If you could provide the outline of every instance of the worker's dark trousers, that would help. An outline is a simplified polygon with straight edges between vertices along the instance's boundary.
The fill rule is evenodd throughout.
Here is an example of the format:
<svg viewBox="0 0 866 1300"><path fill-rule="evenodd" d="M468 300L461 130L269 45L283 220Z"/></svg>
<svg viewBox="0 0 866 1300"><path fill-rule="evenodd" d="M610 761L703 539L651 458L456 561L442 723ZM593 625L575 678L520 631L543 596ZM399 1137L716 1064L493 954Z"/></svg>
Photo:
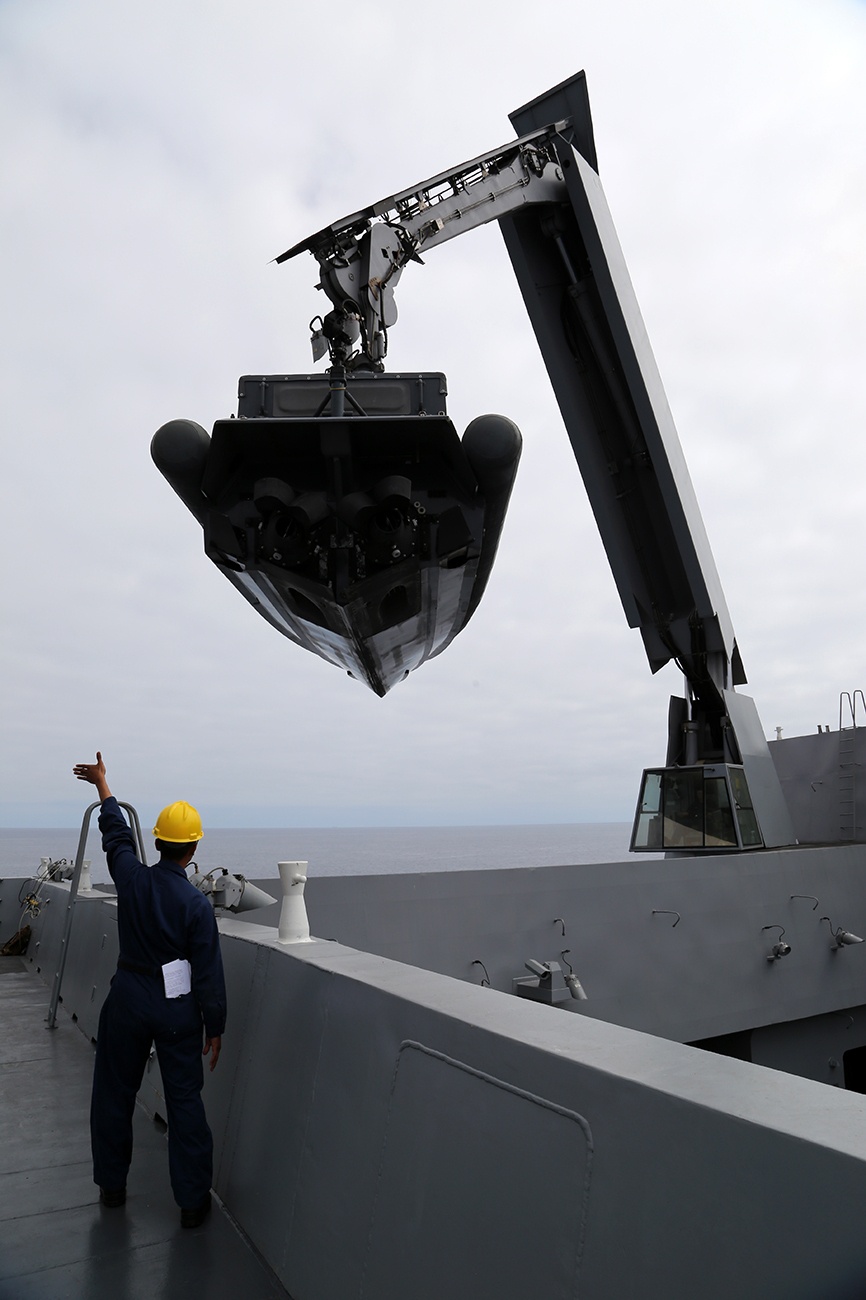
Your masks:
<svg viewBox="0 0 866 1300"><path fill-rule="evenodd" d="M91 1135L95 1183L111 1191L125 1186L132 1155L134 1105L151 1047L155 1044L165 1095L167 1113L169 1170L172 1189L179 1207L196 1208L209 1193L212 1180L212 1138L201 1097L203 1028L200 1014L192 993L176 999L166 999L161 978L118 970L100 1014L91 1103Z"/></svg>

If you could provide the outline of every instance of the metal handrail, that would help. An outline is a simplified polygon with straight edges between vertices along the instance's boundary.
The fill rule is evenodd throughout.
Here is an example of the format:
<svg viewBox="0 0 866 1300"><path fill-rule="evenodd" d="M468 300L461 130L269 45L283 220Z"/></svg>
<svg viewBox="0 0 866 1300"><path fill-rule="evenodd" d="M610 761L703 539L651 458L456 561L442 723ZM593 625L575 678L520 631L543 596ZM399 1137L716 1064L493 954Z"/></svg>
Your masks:
<svg viewBox="0 0 866 1300"><path fill-rule="evenodd" d="M839 706L839 730L843 731L843 703L847 700L848 706L848 710L851 716L851 720L850 727L857 728L858 724L857 719L857 708L858 696L865 715L866 713L866 698L862 689L856 689L852 692L848 692L844 691L840 693Z"/></svg>
<svg viewBox="0 0 866 1300"><path fill-rule="evenodd" d="M57 968L54 976L46 1026L53 1030L56 1026L56 1014L69 945L74 906L77 899L90 821L94 810L101 807L101 802L97 801L88 806L83 817L77 853L70 888L64 925L64 932L61 941ZM136 809L130 804L118 801L120 807L126 811L136 842L137 853L142 862L146 861L140 822Z"/></svg>

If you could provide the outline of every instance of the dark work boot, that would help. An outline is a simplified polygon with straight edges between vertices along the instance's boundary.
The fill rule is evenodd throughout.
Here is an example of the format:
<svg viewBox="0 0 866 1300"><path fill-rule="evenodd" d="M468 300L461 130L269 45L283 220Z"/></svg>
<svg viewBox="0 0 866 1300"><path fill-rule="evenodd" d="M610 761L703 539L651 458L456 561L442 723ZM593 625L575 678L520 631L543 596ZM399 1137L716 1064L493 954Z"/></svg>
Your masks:
<svg viewBox="0 0 866 1300"><path fill-rule="evenodd" d="M181 1208L181 1227L187 1229L193 1229L201 1226L211 1211L212 1205L211 1196L209 1192L206 1197L198 1206L189 1208Z"/></svg>
<svg viewBox="0 0 866 1300"><path fill-rule="evenodd" d="M101 1204L107 1208L120 1208L125 1204L126 1198L126 1188L124 1187L117 1189L108 1189L100 1187L99 1199Z"/></svg>

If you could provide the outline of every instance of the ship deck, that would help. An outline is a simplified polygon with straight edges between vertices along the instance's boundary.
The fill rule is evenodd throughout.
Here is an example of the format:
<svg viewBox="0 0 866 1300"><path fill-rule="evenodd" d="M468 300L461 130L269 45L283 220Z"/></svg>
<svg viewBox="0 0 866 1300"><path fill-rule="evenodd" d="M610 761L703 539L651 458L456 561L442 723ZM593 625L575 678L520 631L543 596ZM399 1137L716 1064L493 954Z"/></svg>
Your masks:
<svg viewBox="0 0 866 1300"><path fill-rule="evenodd" d="M0 1300L153 1300L187 1300L196 1292L212 1300L243 1295L245 1300L286 1300L288 1294L217 1199L211 1216L199 1230L182 1230L169 1185L165 1133L138 1107L135 1120L135 1151L124 1209L102 1208L92 1177L89 1143L89 1101L93 1051L91 1043L61 1010L55 1030L47 1030L48 989L17 957L1 957L0 962Z"/></svg>

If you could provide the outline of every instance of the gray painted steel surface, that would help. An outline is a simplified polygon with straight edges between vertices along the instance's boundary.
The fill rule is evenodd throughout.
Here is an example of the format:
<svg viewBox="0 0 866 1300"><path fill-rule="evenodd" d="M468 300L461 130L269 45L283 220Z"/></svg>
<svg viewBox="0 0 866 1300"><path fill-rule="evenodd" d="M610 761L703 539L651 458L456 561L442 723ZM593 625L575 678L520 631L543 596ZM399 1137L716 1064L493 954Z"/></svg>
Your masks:
<svg viewBox="0 0 866 1300"><path fill-rule="evenodd" d="M220 922L231 1010L220 1067L206 1082L206 1100L217 1143L217 1191L291 1294L302 1300L442 1295L426 1286L449 1274L449 1296L525 1300L528 1291L546 1297L675 1296L699 1289L707 1297L858 1295L866 1269L866 1248L858 1210L866 1191L866 1098L729 1059L324 941L281 947L274 929L231 919ZM86 966L111 944L113 903L91 895L77 902L63 1010L77 1014L75 988L85 999L78 1019L86 1034L103 992ZM830 882L834 863L807 851L732 857L725 864L727 906L735 911L738 884L748 894L742 908L774 893L759 863L788 860L775 884L793 888L799 854ZM717 895L700 930L656 915L660 939L688 944L682 966L688 976L705 949L711 918L724 922L723 897ZM665 880L675 894L684 863L657 862L640 904L666 904L657 892ZM51 964L51 902L36 923L36 962ZM566 867L531 873L485 873L490 898L505 874L531 875L559 892ZM605 929L612 969L625 951L616 910ZM770 967L762 950L750 954L777 981L794 970L794 955ZM589 877L579 894L596 920L604 916ZM719 859L690 863L692 878L716 875ZM651 982L662 943L642 959L643 980ZM840 907L855 867L852 859L838 880ZM839 964L840 997L858 981ZM143 1097L158 1112L158 1082ZM431 920L423 893L415 899L422 917ZM730 949L731 970L744 953ZM619 994L639 996L624 980ZM61 900L65 886L46 891Z"/></svg>
<svg viewBox="0 0 866 1300"><path fill-rule="evenodd" d="M764 733L755 703L750 697L726 689L724 693L725 707L734 728L754 806L757 813L764 844L769 848L796 843L794 825Z"/></svg>
<svg viewBox="0 0 866 1300"><path fill-rule="evenodd" d="M690 678L698 673L691 619L700 618L708 653L737 662L732 625L686 464L599 177L580 155L563 141L557 145L578 238L567 245L574 259L573 276L533 208L500 220L500 226L596 518L629 625L640 629L654 672L676 655L687 665ZM583 300L594 319L586 343L593 353L578 370L574 348L562 327L562 302ZM605 378L598 384L596 402L604 397L608 410L603 424L584 381L585 367L594 365ZM728 685L727 671L716 685ZM740 671L734 681L746 680Z"/></svg>
<svg viewBox="0 0 866 1300"><path fill-rule="evenodd" d="M792 811L797 838L803 843L866 842L866 726L860 725L798 737L785 738L770 742L770 749L788 805Z"/></svg>
<svg viewBox="0 0 866 1300"><path fill-rule="evenodd" d="M787 1021L792 1025L811 1016L835 1016L837 1051L866 1043L852 1033L846 1015L866 1002L866 944L834 951L824 917L866 937L866 848L854 845L722 855L524 869L316 879L313 866L305 891L314 929L345 944L477 984L483 972L471 963L482 960L494 988L508 993L527 960L558 960L564 948L588 996L587 1003L566 1000L560 1013L602 1019L686 1043ZM778 963L766 959L778 933L762 927L784 925L791 953ZM250 917L276 924L277 909L267 909ZM802 1072L813 1078L814 1064L804 1058Z"/></svg>

